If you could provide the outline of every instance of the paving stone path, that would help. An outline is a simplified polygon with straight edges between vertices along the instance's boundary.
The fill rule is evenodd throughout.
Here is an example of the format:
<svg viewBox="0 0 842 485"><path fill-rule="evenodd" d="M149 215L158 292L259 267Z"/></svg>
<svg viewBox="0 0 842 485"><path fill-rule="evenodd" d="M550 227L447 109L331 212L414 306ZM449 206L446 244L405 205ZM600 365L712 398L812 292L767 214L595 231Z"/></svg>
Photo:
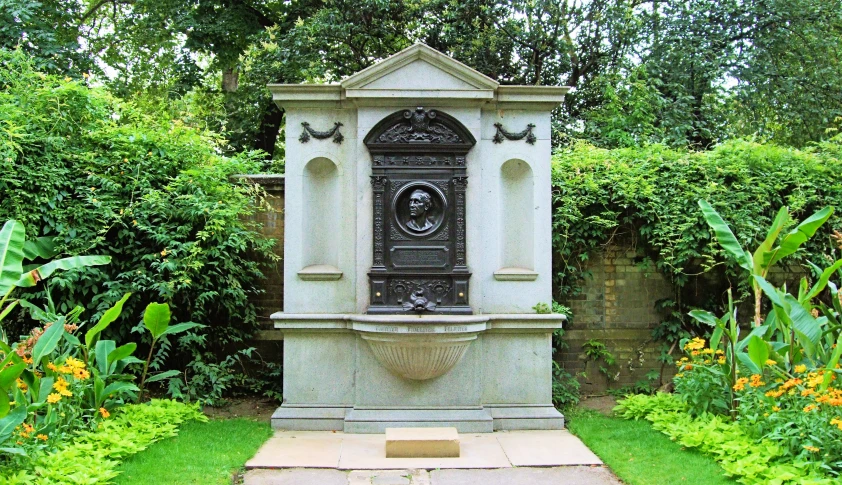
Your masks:
<svg viewBox="0 0 842 485"><path fill-rule="evenodd" d="M308 469L304 468L282 469L256 469L248 471L245 476L244 485L477 485L624 485L605 466L565 466L563 467L526 467L491 469L485 469L389 470L363 470L347 471L331 469Z"/></svg>

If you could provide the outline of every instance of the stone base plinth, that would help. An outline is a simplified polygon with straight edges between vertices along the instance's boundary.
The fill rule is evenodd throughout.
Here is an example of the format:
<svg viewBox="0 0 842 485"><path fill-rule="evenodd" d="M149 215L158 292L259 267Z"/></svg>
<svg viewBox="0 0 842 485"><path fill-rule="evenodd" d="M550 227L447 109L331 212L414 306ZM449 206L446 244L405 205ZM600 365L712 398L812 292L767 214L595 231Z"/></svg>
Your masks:
<svg viewBox="0 0 842 485"><path fill-rule="evenodd" d="M460 454L459 436L456 428L451 427L435 428L405 428L385 428L386 442L386 458L458 458Z"/></svg>

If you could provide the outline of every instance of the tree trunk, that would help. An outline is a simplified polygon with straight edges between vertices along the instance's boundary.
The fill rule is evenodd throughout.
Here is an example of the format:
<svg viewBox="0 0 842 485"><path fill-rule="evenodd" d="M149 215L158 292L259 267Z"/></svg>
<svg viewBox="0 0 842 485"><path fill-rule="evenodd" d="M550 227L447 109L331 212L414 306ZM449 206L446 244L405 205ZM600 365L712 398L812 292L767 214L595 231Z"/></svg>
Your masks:
<svg viewBox="0 0 842 485"><path fill-rule="evenodd" d="M222 80L222 87L223 91L231 93L236 92L238 88L239 74L238 70L235 68L230 68L223 71Z"/></svg>

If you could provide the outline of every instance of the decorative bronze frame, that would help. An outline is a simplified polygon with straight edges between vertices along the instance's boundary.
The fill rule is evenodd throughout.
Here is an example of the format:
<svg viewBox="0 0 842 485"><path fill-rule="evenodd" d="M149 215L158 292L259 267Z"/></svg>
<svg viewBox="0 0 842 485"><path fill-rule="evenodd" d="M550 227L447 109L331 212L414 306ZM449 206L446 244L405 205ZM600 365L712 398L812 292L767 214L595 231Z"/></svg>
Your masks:
<svg viewBox="0 0 842 485"><path fill-rule="evenodd" d="M369 313L382 314L434 312L448 314L472 314L468 299L468 285L471 274L467 268L466 245L466 190L467 186L466 155L476 142L475 137L457 120L443 111L419 109L399 111L382 119L363 139L372 156L373 220L373 263L369 276L371 291ZM423 231L409 231L402 222L410 210L403 205L406 194L419 189L426 193L430 204L423 209L436 216L435 224Z"/></svg>

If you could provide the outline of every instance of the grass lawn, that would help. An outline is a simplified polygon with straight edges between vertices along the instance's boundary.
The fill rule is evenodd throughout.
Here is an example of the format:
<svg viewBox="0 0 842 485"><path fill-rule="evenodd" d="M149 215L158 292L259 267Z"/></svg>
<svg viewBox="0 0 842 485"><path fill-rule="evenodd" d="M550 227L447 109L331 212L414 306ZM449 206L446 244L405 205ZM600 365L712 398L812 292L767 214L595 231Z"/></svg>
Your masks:
<svg viewBox="0 0 842 485"><path fill-rule="evenodd" d="M215 419L205 423L187 422L180 428L178 436L151 445L148 449L127 458L117 470L123 473L114 480L117 485L201 484L203 485L230 484L234 472L241 467L272 434L269 422L259 422L244 418L236 419Z"/></svg>
<svg viewBox="0 0 842 485"><path fill-rule="evenodd" d="M627 485L674 485L678 484L699 485L732 485L737 482L724 476L723 471L714 460L693 450L686 450L663 434L653 429L648 421L634 421L606 416L591 410L577 409L566 413L567 425L571 432L580 438Z"/></svg>

